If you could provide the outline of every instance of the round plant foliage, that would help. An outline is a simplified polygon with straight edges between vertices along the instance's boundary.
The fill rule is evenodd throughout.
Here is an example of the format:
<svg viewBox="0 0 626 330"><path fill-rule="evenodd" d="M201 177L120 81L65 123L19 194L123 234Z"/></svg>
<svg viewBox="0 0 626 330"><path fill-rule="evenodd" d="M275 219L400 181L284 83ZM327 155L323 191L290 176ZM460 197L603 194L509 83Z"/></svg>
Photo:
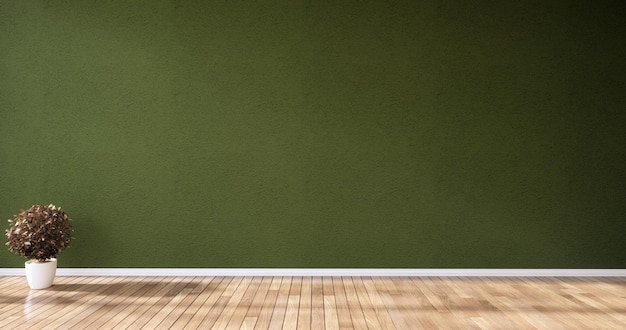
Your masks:
<svg viewBox="0 0 626 330"><path fill-rule="evenodd" d="M62 209L51 204L49 205L34 205L30 208L22 211L11 220L9 220L10 226L6 231L8 241L6 244L9 250L19 255L30 259L34 259L42 262L54 257L70 244L72 231L70 218Z"/></svg>

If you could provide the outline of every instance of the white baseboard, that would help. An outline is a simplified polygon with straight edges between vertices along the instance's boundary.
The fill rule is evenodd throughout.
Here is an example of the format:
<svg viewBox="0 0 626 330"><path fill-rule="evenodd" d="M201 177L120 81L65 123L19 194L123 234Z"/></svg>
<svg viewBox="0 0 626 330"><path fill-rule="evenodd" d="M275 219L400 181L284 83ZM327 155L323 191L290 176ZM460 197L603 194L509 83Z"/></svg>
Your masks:
<svg viewBox="0 0 626 330"><path fill-rule="evenodd" d="M59 268L56 276L424 276L450 276L473 277L479 276L500 277L518 276L523 277L626 277L626 269L455 269L449 268L435 269L431 268L415 269L376 268L372 269L362 268L350 268L346 269L336 268ZM25 272L23 268L0 268L0 276L23 276Z"/></svg>

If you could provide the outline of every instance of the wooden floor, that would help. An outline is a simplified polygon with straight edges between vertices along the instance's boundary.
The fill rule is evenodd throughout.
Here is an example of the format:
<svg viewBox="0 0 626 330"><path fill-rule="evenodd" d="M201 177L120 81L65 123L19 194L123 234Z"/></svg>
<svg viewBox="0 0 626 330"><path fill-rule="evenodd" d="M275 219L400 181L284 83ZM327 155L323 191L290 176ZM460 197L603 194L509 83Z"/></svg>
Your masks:
<svg viewBox="0 0 626 330"><path fill-rule="evenodd" d="M0 329L255 329L534 329L626 329L626 277L599 278L443 277L119 277L57 277L54 287L43 290L29 290L24 277L0 277Z"/></svg>

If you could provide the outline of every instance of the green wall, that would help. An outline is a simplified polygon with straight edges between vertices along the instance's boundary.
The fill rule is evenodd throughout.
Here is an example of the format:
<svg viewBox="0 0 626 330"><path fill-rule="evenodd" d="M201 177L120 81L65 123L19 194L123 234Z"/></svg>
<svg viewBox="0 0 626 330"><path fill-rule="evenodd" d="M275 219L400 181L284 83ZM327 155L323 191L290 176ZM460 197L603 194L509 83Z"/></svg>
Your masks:
<svg viewBox="0 0 626 330"><path fill-rule="evenodd" d="M60 256L59 267L279 267L626 268L626 42L626 5L621 1L375 1L66 1L0 0L0 219L6 219L35 203L59 204L74 220L76 241ZM25 260L8 252L0 253L0 267L19 267Z"/></svg>

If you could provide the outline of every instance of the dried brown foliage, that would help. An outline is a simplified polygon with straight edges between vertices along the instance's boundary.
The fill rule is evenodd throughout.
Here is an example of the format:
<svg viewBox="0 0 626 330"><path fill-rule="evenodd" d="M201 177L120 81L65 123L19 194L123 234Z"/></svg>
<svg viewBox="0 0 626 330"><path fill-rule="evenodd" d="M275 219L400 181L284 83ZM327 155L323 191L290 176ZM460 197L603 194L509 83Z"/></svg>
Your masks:
<svg viewBox="0 0 626 330"><path fill-rule="evenodd" d="M51 204L46 206L40 205L34 205L27 210L23 210L18 214L14 216L13 220L8 220L11 226L5 231L8 238L7 246L9 250L21 256L31 259L35 259L39 261L44 261L54 257L63 249L69 246L71 239L71 220L67 214L60 209Z"/></svg>

